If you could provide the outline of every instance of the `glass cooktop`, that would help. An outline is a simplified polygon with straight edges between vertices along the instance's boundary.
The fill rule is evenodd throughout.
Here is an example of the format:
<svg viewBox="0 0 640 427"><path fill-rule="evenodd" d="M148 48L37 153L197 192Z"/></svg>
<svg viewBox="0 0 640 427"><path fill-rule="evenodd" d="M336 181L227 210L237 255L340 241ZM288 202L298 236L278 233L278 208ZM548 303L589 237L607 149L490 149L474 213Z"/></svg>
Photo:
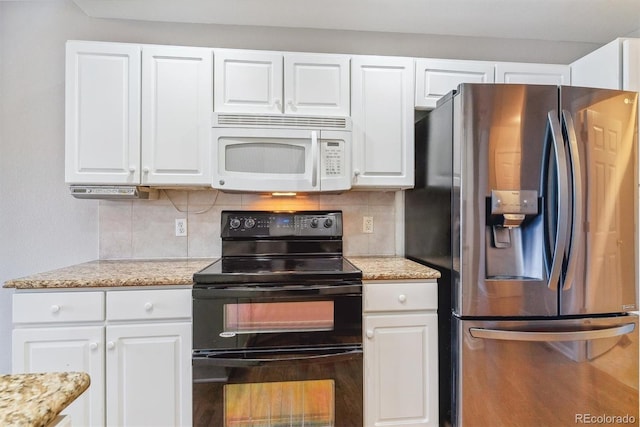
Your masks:
<svg viewBox="0 0 640 427"><path fill-rule="evenodd" d="M228 257L220 259L194 274L194 282L204 284L270 283L287 283L304 281L357 280L362 280L362 272L342 256L328 256L326 257Z"/></svg>

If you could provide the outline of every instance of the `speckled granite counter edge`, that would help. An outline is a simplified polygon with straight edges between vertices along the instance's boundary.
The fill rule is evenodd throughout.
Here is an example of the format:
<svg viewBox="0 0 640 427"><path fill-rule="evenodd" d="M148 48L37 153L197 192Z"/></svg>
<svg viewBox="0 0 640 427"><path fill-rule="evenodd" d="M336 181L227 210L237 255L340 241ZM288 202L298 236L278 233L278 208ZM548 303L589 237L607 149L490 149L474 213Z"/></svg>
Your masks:
<svg viewBox="0 0 640 427"><path fill-rule="evenodd" d="M0 375L0 426L19 426L23 427L30 426L36 427L45 426L52 422L60 413L90 386L90 378L88 374L81 372L60 372L56 373L36 373L5 375Z"/></svg>
<svg viewBox="0 0 640 427"><path fill-rule="evenodd" d="M11 280L4 283L4 288L31 289L80 288L113 287L157 286L175 285L180 286L191 286L193 274L215 261L215 259L198 259L183 259L125 260L99 260L87 262Z"/></svg>
<svg viewBox="0 0 640 427"><path fill-rule="evenodd" d="M363 281L374 280L433 280L440 277L440 273L436 270L405 258L397 256L355 256L346 258L363 272Z"/></svg>
<svg viewBox="0 0 640 427"><path fill-rule="evenodd" d="M192 286L193 274L211 263L216 259L179 259L175 260L97 260L45 272L7 281L4 288L29 289L53 289L119 287L178 286ZM429 280L436 279L441 276L438 271L402 257L392 256L354 256L346 258L363 272L363 280Z"/></svg>

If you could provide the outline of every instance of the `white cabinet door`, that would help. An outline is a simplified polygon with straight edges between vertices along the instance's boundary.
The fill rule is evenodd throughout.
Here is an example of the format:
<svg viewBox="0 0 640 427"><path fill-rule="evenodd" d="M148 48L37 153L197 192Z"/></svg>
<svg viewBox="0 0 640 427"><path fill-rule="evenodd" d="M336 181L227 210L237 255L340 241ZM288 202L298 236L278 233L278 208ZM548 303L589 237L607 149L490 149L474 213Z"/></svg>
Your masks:
<svg viewBox="0 0 640 427"><path fill-rule="evenodd" d="M350 91L349 56L340 55L301 54L285 54L284 59L284 113L295 114L330 116L350 116Z"/></svg>
<svg viewBox="0 0 640 427"><path fill-rule="evenodd" d="M69 406L62 413L70 415L75 425L84 426L103 426L105 421L104 402L104 328L100 326L87 326L83 327L25 328L17 328L13 330L12 341L12 368L14 373L30 372L77 371L89 373L91 382L90 387Z"/></svg>
<svg viewBox="0 0 640 427"><path fill-rule="evenodd" d="M162 46L144 46L142 52L142 176L141 183L146 185L211 184L210 154L211 117L213 109L213 54L211 49L201 48Z"/></svg>
<svg viewBox="0 0 640 427"><path fill-rule="evenodd" d="M282 113L283 77L283 54L275 53L236 50L230 49L215 49L214 54L214 111L219 112L274 113Z"/></svg>
<svg viewBox="0 0 640 427"><path fill-rule="evenodd" d="M393 426L414 427L437 426L439 422L438 416L437 339L437 314L397 313L399 314L364 314L364 373L365 377L364 414L365 425L370 427L379 426Z"/></svg>
<svg viewBox="0 0 640 427"><path fill-rule="evenodd" d="M344 55L304 54L248 51L229 49L215 49L214 54L214 108L216 112L296 114L305 115L348 116L350 95L349 84L349 57Z"/></svg>
<svg viewBox="0 0 640 427"><path fill-rule="evenodd" d="M354 56L352 60L352 108L353 138L353 188L411 188L414 184L414 63L412 58L367 56Z"/></svg>
<svg viewBox="0 0 640 427"><path fill-rule="evenodd" d="M417 59L415 67L416 91L415 104L416 108L432 109L436 107L437 102L442 96L455 89L462 83L494 83L494 63L490 62L480 61L449 60L439 59Z"/></svg>
<svg viewBox="0 0 640 427"><path fill-rule="evenodd" d="M66 48L65 149L65 179L66 183L105 184L125 184L138 183L140 179L140 47L136 45L112 43L69 41Z"/></svg>
<svg viewBox="0 0 640 427"><path fill-rule="evenodd" d="M169 323L108 325L106 329L106 369L108 373L107 380L107 425L122 426L190 426L192 421L191 400L192 389L191 368L191 328L188 322Z"/></svg>
<svg viewBox="0 0 640 427"><path fill-rule="evenodd" d="M496 64L496 72L495 79L496 83L531 84L560 85L571 85L571 74L570 67L566 65L551 64L518 63L500 62Z"/></svg>

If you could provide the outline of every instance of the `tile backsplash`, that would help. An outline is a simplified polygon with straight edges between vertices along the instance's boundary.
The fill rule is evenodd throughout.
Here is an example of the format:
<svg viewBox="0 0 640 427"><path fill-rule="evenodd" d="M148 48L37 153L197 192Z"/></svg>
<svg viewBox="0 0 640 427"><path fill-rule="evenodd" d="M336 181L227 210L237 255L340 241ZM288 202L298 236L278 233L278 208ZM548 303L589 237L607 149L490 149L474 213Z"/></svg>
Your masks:
<svg viewBox="0 0 640 427"><path fill-rule="evenodd" d="M303 195L292 198L282 198L253 194L228 194L211 189L195 190L167 190L160 190L158 200L100 201L99 209L100 245L100 259L194 258L219 258L221 249L220 230L220 212L226 210L342 210L344 223L344 251L346 255L396 255L396 192L351 191L340 194ZM187 218L187 237L175 237L175 220L179 218ZM363 216L372 216L374 220L373 234L362 233Z"/></svg>

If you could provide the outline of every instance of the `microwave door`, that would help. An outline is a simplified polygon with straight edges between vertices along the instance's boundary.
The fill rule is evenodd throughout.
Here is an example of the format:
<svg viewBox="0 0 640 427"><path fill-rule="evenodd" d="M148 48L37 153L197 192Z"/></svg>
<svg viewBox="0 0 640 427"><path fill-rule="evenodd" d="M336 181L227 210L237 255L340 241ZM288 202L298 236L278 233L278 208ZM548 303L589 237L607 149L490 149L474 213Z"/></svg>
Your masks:
<svg viewBox="0 0 640 427"><path fill-rule="evenodd" d="M298 129L221 128L212 128L212 139L214 146L212 164L214 169L212 186L217 189L230 191L265 192L285 191L290 192L315 192L320 190L319 163L319 150L320 132L316 130Z"/></svg>

